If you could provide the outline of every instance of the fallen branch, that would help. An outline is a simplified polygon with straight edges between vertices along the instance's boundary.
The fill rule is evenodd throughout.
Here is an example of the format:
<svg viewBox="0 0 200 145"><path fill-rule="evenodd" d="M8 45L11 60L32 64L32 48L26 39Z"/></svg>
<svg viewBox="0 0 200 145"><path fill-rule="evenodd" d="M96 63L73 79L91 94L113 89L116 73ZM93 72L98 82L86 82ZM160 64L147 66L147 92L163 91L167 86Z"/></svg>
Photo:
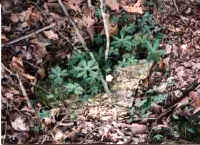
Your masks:
<svg viewBox="0 0 200 145"><path fill-rule="evenodd" d="M2 48L5 47L9 46L10 45L18 42L29 38L44 31L52 28L56 26L57 23L53 23L49 25L42 28L38 30L36 30L36 31L26 35L13 40L12 40L9 42L5 44L2 44ZM62 24L65 20L61 20L63 21L58 22L58 24Z"/></svg>
<svg viewBox="0 0 200 145"><path fill-rule="evenodd" d="M96 61L96 60L92 52L90 52L88 48L84 39L80 33L79 29L78 28L74 22L70 17L68 12L65 6L63 5L62 0L58 0L58 2L64 13L68 19L68 20L72 25L73 26L78 37L82 45L85 50L85 51L89 52L91 58ZM100 78L103 85L104 89L106 93L111 94L110 90L109 90L107 82L105 81L101 71L99 67L99 64L97 63L98 70L100 74Z"/></svg>
<svg viewBox="0 0 200 145"><path fill-rule="evenodd" d="M109 50L110 44L109 28L108 26L109 24L108 25L108 21L107 17L106 19L107 15L104 11L104 7L105 3L104 5L104 0L100 0L101 5L100 6L101 12L103 19L104 26L106 37L106 41L107 39L106 44L105 57L105 61L107 61L108 57Z"/></svg>

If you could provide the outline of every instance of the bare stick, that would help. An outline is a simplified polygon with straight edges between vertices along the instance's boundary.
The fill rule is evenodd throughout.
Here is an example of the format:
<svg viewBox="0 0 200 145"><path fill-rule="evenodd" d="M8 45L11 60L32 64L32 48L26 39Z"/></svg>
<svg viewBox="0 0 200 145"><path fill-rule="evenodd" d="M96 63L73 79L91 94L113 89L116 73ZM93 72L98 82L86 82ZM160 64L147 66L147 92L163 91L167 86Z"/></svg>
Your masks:
<svg viewBox="0 0 200 145"><path fill-rule="evenodd" d="M56 23L53 23L40 29L36 31L26 35L13 40L5 44L2 44L2 48L10 45L18 42L22 40L28 39L29 38L44 31L52 28L55 27ZM63 19L60 23L64 22Z"/></svg>
<svg viewBox="0 0 200 145"><path fill-rule="evenodd" d="M61 0L58 0L58 2L62 9L64 13L68 18L69 21L73 26L78 37L81 42L83 47L85 50L85 51L89 52L91 58L96 61L95 57L94 57L93 53L90 52L88 48L84 39L80 33L79 29L78 28L74 22L70 17L68 12L66 8L63 4ZM110 90L109 90L107 82L104 80L102 73L99 67L99 64L97 63L98 70L100 74L100 78L103 85L104 89L106 92L106 93L111 94Z"/></svg>
<svg viewBox="0 0 200 145"><path fill-rule="evenodd" d="M105 59L107 62L109 50L110 44L109 28L108 25L109 24L108 21L107 17L106 19L107 15L104 11L104 7L105 3L104 5L104 0L100 0L101 4L100 6L101 12L103 19L105 32L106 36L106 41L107 39L106 43L105 58Z"/></svg>
<svg viewBox="0 0 200 145"><path fill-rule="evenodd" d="M91 1L92 0L88 0L88 5L89 7L93 7Z"/></svg>
<svg viewBox="0 0 200 145"><path fill-rule="evenodd" d="M32 106L29 99L25 89L22 82L18 73L16 75L19 82L19 85L21 90L24 97L26 98L27 102L29 108L32 108Z"/></svg>
<svg viewBox="0 0 200 145"><path fill-rule="evenodd" d="M179 13L179 10L177 5L176 0L173 0L174 5L178 13Z"/></svg>

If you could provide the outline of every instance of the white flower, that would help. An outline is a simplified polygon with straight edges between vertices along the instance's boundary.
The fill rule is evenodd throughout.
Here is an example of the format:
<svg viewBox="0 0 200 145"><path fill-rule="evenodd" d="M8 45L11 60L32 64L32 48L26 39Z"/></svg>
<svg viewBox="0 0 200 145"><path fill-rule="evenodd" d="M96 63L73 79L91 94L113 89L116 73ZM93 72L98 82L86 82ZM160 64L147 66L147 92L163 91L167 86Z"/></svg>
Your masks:
<svg viewBox="0 0 200 145"><path fill-rule="evenodd" d="M113 76L109 74L109 75L106 76L106 80L107 82L111 82L113 80Z"/></svg>

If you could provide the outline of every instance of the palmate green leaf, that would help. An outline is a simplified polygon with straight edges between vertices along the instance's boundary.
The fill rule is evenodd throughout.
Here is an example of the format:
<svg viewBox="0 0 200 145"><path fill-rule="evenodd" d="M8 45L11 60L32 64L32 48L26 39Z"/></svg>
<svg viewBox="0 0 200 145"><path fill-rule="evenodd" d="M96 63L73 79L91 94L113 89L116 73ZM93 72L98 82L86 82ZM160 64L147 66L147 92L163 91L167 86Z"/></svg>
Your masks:
<svg viewBox="0 0 200 145"><path fill-rule="evenodd" d="M146 46L148 50L148 55L147 59L150 60L159 61L161 56L165 55L164 54L164 51L162 50L158 50L160 44L160 40L158 39L156 39L153 43L152 45L151 42L147 40L145 42Z"/></svg>
<svg viewBox="0 0 200 145"><path fill-rule="evenodd" d="M164 137L164 136L160 134L155 134L157 135L153 136L153 140L156 141L162 141Z"/></svg>
<svg viewBox="0 0 200 145"><path fill-rule="evenodd" d="M55 84L59 84L63 83L63 78L69 75L68 74L68 73L66 69L62 70L59 66L57 66L51 69L51 73L50 73L49 77Z"/></svg>
<svg viewBox="0 0 200 145"><path fill-rule="evenodd" d="M77 65L79 66L74 67L74 69L72 70L74 74L75 77L80 78L87 78L93 76L91 77L96 77L96 76L98 73L98 67L95 61L93 60L85 61L87 60L83 60Z"/></svg>
<svg viewBox="0 0 200 145"><path fill-rule="evenodd" d="M70 94L74 94L79 95L83 94L84 89L77 83L66 83L65 86L67 88L67 92Z"/></svg>
<svg viewBox="0 0 200 145"><path fill-rule="evenodd" d="M124 67L135 64L137 63L137 59L135 58L136 57L130 54L125 54L122 56L122 60L120 62L119 60L119 65L122 67Z"/></svg>
<svg viewBox="0 0 200 145"><path fill-rule="evenodd" d="M117 37L113 36L114 39L111 43L111 48L117 49L121 49L119 48L124 49L128 51L131 51L132 49L133 44L132 40L132 36L125 36L125 35L122 31L120 34L120 37Z"/></svg>
<svg viewBox="0 0 200 145"><path fill-rule="evenodd" d="M50 111L47 111L43 110L42 112L38 112L38 114L39 118L43 119L44 118L52 116L50 115Z"/></svg>
<svg viewBox="0 0 200 145"><path fill-rule="evenodd" d="M135 32L137 27L136 26L135 24L130 24L127 26L123 27L121 31L119 32L122 33L125 35L126 34L127 35L131 35Z"/></svg>

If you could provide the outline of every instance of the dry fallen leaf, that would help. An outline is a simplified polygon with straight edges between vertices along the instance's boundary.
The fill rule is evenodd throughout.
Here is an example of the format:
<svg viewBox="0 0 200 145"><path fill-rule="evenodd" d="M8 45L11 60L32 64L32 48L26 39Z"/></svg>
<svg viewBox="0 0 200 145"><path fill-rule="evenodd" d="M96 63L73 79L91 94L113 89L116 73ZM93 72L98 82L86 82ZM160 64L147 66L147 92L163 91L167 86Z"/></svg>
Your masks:
<svg viewBox="0 0 200 145"><path fill-rule="evenodd" d="M105 3L113 10L117 10L118 12L119 8L119 4L117 0L106 0Z"/></svg>
<svg viewBox="0 0 200 145"><path fill-rule="evenodd" d="M193 102L191 104L195 109L200 108L200 94L198 92L192 91L189 93L189 98L193 99L192 100L191 102Z"/></svg>
<svg viewBox="0 0 200 145"><path fill-rule="evenodd" d="M59 143L64 141L65 137L65 134L61 131L63 130L57 129L55 131L54 141L58 143L59 141Z"/></svg>
<svg viewBox="0 0 200 145"><path fill-rule="evenodd" d="M1 41L4 43L8 42L8 39L5 34L1 34Z"/></svg>
<svg viewBox="0 0 200 145"><path fill-rule="evenodd" d="M118 25L117 23L111 23L110 19L110 15L106 14L106 21L108 26L109 36L117 35L119 30ZM102 34L106 33L105 32L103 28L103 31L100 33Z"/></svg>
<svg viewBox="0 0 200 145"><path fill-rule="evenodd" d="M47 30L49 31L45 31L43 32L45 36L49 39L54 40L58 40L58 35L52 30Z"/></svg>
<svg viewBox="0 0 200 145"><path fill-rule="evenodd" d="M15 71L20 72L24 72L24 68L23 64L22 59L21 57L15 57L15 55L12 59L11 64L11 69L12 67Z"/></svg>
<svg viewBox="0 0 200 145"><path fill-rule="evenodd" d="M23 120L19 115L19 117L15 119L15 120L11 122L12 127L16 130L19 131L29 131L29 127L25 124L24 118Z"/></svg>
<svg viewBox="0 0 200 145"><path fill-rule="evenodd" d="M12 13L10 17L10 19L13 23L17 23L19 20L19 18L16 13Z"/></svg>
<svg viewBox="0 0 200 145"><path fill-rule="evenodd" d="M133 134L142 134L147 132L147 127L144 125L133 123L130 127L131 130Z"/></svg>
<svg viewBox="0 0 200 145"><path fill-rule="evenodd" d="M94 29L93 25L95 24L95 20L91 17L89 16L85 16L84 14L83 18L83 22L86 27L87 31L90 36L91 40L93 40L94 36Z"/></svg>
<svg viewBox="0 0 200 145"><path fill-rule="evenodd" d="M84 0L64 0L64 5L65 3L68 8L69 6L69 8L79 12L81 12L80 6L83 1Z"/></svg>
<svg viewBox="0 0 200 145"><path fill-rule="evenodd" d="M136 13L143 14L144 12L143 7L142 9L143 5L143 0L138 0L136 4L132 5L128 5L126 6L122 5L122 8L126 11L130 13Z"/></svg>

